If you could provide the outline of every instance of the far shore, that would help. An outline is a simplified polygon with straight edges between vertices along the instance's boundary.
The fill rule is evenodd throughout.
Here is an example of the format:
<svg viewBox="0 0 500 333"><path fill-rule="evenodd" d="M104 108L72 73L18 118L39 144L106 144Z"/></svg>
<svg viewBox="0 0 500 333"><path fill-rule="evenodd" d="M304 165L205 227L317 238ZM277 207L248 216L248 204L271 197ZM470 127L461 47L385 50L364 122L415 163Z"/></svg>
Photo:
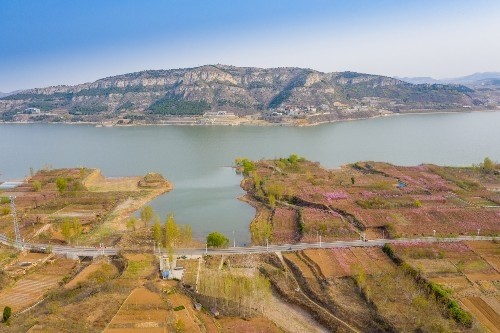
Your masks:
<svg viewBox="0 0 500 333"><path fill-rule="evenodd" d="M444 114L459 113L496 112L500 112L500 107L493 109L473 109L465 110L461 109L451 110L427 111L422 111L416 110L403 113L387 113L374 115L369 117L351 118L337 119L313 122L309 123L279 122L274 123L263 120L252 120L237 122L218 123L212 124L191 121L192 117L178 118L181 120L171 121L163 121L155 123L142 123L120 124L115 124L113 120L98 122L83 121L79 122L71 122L67 121L53 122L22 121L12 122L6 122L0 121L0 125L3 124L52 124L75 125L89 125L103 127L125 127L148 126L204 126L208 127L219 126L248 126L265 127L269 126L290 127L308 127L331 123L345 122L350 121L373 119L377 118L398 116L415 115Z"/></svg>

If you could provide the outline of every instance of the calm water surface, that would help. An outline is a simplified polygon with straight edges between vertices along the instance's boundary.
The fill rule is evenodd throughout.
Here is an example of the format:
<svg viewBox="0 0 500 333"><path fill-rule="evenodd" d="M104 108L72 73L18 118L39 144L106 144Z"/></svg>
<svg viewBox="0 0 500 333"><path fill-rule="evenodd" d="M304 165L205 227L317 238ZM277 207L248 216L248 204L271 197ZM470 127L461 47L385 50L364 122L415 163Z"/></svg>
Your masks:
<svg viewBox="0 0 500 333"><path fill-rule="evenodd" d="M57 167L85 166L99 168L108 176L142 175L151 171L160 172L175 185L173 191L154 200L151 204L163 219L169 211L174 213L178 222L191 224L196 237L203 237L210 231L217 230L226 234L232 240L234 232L238 245L250 242L248 225L255 212L252 207L235 199L244 193L239 186L240 178L230 167L236 157L247 157L254 159L281 157L296 153L331 168L347 163L363 160L386 161L402 165L414 165L422 163L433 163L447 165L469 165L480 162L486 155L500 161L500 112L479 113L418 115L399 116L330 124L304 128L286 127L192 127L158 126L100 128L84 125L34 124L0 124L0 181L21 178L29 174L29 168L41 169L45 164Z"/></svg>

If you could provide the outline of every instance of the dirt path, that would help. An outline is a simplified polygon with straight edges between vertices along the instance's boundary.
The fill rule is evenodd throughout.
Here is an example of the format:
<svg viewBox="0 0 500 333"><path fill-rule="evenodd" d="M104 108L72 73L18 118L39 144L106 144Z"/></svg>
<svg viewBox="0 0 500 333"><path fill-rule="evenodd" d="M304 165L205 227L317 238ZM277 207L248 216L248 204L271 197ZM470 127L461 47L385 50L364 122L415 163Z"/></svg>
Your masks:
<svg viewBox="0 0 500 333"><path fill-rule="evenodd" d="M272 294L267 308L264 314L267 318L286 331L290 333L301 333L305 332L318 333L329 332L329 330L318 323L306 312L298 307L284 302L276 295Z"/></svg>
<svg viewBox="0 0 500 333"><path fill-rule="evenodd" d="M358 330L343 320L333 314L324 307L313 300L302 290L302 287L300 287L300 292L303 296L305 298L310 302L323 311L340 324L351 331L355 332L359 332ZM301 286L301 285L297 280L294 273L290 268L287 263L283 260L284 263L286 268L290 273L291 278L292 278L297 286ZM282 257L280 254L279 256L282 261Z"/></svg>

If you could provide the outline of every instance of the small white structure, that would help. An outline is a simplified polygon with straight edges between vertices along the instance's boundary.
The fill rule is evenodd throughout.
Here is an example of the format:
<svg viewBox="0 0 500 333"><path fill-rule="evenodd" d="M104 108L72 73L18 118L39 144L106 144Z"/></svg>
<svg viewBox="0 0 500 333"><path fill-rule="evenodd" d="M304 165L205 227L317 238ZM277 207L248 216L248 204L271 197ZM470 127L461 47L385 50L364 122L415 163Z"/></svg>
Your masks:
<svg viewBox="0 0 500 333"><path fill-rule="evenodd" d="M41 112L42 111L38 108L30 107L24 110L24 113L31 114L40 114Z"/></svg>
<svg viewBox="0 0 500 333"><path fill-rule="evenodd" d="M169 257L170 256L163 255L159 257L160 267L160 272L162 276L163 279L172 279L181 280L183 276L184 270L182 267L177 267L176 264L176 258L174 257L171 264Z"/></svg>
<svg viewBox="0 0 500 333"><path fill-rule="evenodd" d="M236 117L234 113L233 112L223 111L209 111L204 113L204 117Z"/></svg>

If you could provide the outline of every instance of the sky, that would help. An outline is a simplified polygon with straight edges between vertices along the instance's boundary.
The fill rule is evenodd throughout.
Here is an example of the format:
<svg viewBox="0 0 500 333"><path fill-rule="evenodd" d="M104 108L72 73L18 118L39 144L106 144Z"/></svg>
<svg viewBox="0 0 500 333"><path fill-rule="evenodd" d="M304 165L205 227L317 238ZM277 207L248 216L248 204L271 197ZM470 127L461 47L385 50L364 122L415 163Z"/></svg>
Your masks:
<svg viewBox="0 0 500 333"><path fill-rule="evenodd" d="M310 68L324 72L351 71L401 77L429 76L436 78L459 77L477 72L500 71L500 0L273 0L165 0L161 1L151 0L0 0L0 91L4 92L53 85L91 82L104 77L143 70L193 67L209 64L261 67L299 67Z"/></svg>

